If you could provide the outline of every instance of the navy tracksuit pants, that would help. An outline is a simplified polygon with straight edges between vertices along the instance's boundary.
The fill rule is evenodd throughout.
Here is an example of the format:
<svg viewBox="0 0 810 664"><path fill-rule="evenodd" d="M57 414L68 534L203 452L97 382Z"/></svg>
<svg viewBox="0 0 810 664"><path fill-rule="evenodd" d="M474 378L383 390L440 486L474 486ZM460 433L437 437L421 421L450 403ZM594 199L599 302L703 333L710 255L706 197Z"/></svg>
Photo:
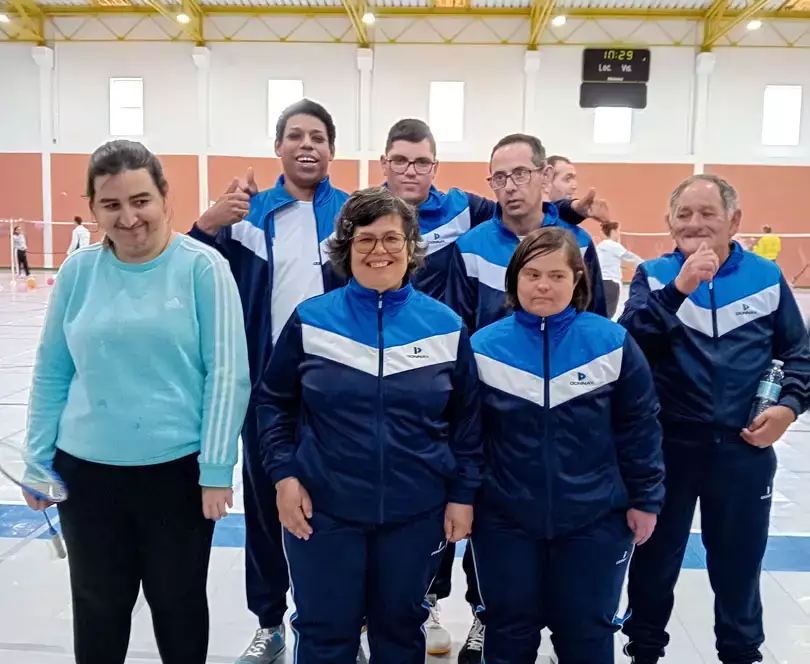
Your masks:
<svg viewBox="0 0 810 664"><path fill-rule="evenodd" d="M378 526L362 525L337 519L316 510L310 522L314 532L308 541L299 540L285 530L284 543L289 565L296 611L291 623L296 636L296 664L355 664L360 643L361 628L365 617L368 628L371 661L386 664L425 664L426 643L422 627L429 614L423 600L445 550L444 518L445 506L407 522Z"/></svg>
<svg viewBox="0 0 810 664"><path fill-rule="evenodd" d="M767 541L773 483L776 467L774 448L758 449L740 440L715 444L690 445L664 440L666 501L652 538L635 552L629 572L629 603L632 614L622 629L630 640L628 651L641 664L653 664L662 656L670 638L665 630L674 605L674 591L686 548L697 500L701 503L701 528L710 583L715 594L715 632L718 655L722 664L749 664L763 660L759 648L764 640L760 591L760 572Z"/></svg>
<svg viewBox="0 0 810 664"><path fill-rule="evenodd" d="M551 540L536 538L501 516L478 508L474 525L472 544L479 585L484 608L481 618L485 626L484 659L488 664L534 664L540 644L542 628L549 627L559 664L611 664L614 660L614 635L619 628L617 611L626 570L633 551L633 535L627 525L625 512L615 512L582 529Z"/></svg>
<svg viewBox="0 0 810 664"><path fill-rule="evenodd" d="M281 625L287 608L286 597L289 586L289 573L284 555L280 523L277 508L275 487L263 467L260 457L256 413L252 404L248 410L242 432L243 446L243 484L246 536L246 596L249 610L256 615L262 628L269 628Z"/></svg>
<svg viewBox="0 0 810 664"><path fill-rule="evenodd" d="M446 599L451 594L451 587L452 573L455 556L456 548L454 543L448 543L438 570L428 594L435 595L437 599ZM475 611L481 604L480 596L471 547L467 545L463 557L463 569L466 577L467 587L465 598Z"/></svg>

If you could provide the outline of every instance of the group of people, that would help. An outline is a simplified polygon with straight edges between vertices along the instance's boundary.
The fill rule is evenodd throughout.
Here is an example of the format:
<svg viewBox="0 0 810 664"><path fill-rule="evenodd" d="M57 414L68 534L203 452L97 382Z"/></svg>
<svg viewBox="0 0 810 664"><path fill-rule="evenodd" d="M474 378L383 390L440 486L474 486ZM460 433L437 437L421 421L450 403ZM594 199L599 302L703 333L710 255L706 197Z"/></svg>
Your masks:
<svg viewBox="0 0 810 664"><path fill-rule="evenodd" d="M603 280L598 250L579 222L593 216L612 234L606 203L591 193L577 200L575 166L562 157L547 157L540 139L524 134L507 135L494 146L489 161L493 201L456 189L441 193L433 184L439 166L434 139L426 123L408 118L391 127L381 162L386 184L347 194L331 186L327 171L335 153L335 125L324 107L305 99L281 113L274 144L284 172L273 188L261 192L249 168L183 236L171 231L161 163L140 144L114 140L92 155L86 183L91 210L106 238L67 259L53 292L33 376L27 442L32 459L54 463L70 494L58 508L70 559L76 660L81 664L124 663L137 589L143 584L163 662L203 664L208 645L207 573L214 525L232 506L232 476L241 432L246 532L246 593L259 628L238 664L270 664L286 651L286 594L293 589L296 662L303 664L354 664L363 628L367 628L372 662L412 664L451 650L449 633L440 624L438 602L448 596L456 543L468 538L463 564L473 621L459 664L533 664L544 626L550 629L559 664L612 663L614 633L623 628L634 664L652 664L663 656L676 584L697 499L701 499L704 539L715 602L717 650L723 664L753 664L764 640L759 586L776 462L772 445L810 404L810 348L797 304L777 265L745 251L733 239L742 218L734 187L716 176L695 175L675 187L666 220L677 249L638 267L620 321L612 323L621 272ZM747 415L761 375L774 358L783 361L785 378L778 403L749 423ZM629 567L629 613L618 615L621 588ZM610 246L600 254L614 261L639 259ZM26 495L33 509L49 506Z"/></svg>
<svg viewBox="0 0 810 664"><path fill-rule="evenodd" d="M12 242L16 260L16 264L19 272L24 273L26 277L30 276L30 268L28 260L28 251L27 240L24 231L20 225L15 225L12 234ZM67 251L68 256L77 250L90 244L90 232L84 227L82 218L79 216L74 216L74 229L71 236L71 241Z"/></svg>

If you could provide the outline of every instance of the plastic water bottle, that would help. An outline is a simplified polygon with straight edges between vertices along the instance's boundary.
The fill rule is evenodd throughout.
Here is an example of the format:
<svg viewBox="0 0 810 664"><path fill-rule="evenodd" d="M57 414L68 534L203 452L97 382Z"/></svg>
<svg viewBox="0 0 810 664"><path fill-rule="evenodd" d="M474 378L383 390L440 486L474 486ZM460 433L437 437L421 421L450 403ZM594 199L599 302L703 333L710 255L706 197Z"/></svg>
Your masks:
<svg viewBox="0 0 810 664"><path fill-rule="evenodd" d="M762 377L751 410L748 421L749 427L753 420L768 408L776 404L780 396L784 374L782 367L784 363L782 361L774 359L771 364Z"/></svg>

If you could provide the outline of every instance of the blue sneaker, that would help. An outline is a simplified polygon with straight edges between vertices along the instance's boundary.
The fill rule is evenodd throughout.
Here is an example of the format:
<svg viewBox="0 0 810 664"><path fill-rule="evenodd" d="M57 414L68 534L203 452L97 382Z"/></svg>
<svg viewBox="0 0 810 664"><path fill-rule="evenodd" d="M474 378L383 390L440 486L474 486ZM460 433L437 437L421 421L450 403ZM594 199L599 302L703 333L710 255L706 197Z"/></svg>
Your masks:
<svg viewBox="0 0 810 664"><path fill-rule="evenodd" d="M285 628L283 624L273 628L263 628L258 630L250 644L242 655L236 660L235 664L270 664L275 661L284 653L286 645L285 640Z"/></svg>

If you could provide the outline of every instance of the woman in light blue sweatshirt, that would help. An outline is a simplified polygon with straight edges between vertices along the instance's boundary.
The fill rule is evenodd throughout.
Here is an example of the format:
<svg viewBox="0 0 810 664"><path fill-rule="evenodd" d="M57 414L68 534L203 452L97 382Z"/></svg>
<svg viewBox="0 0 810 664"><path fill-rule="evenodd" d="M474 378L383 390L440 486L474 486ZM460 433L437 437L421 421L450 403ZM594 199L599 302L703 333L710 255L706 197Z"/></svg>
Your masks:
<svg viewBox="0 0 810 664"><path fill-rule="evenodd" d="M91 157L86 187L91 210L106 238L104 242L75 251L63 264L54 288L36 360L30 399L27 450L30 458L51 463L67 484L68 499L58 508L69 555L76 659L79 664L123 664L126 658L133 609L141 584L152 614L158 648L164 663L204 664L208 645L207 572L215 522L232 506L232 476L237 457L237 441L249 399L250 383L241 302L227 262L214 250L171 229L166 183L159 160L138 142L114 141L99 148ZM25 494L29 506L43 510L47 505Z"/></svg>

